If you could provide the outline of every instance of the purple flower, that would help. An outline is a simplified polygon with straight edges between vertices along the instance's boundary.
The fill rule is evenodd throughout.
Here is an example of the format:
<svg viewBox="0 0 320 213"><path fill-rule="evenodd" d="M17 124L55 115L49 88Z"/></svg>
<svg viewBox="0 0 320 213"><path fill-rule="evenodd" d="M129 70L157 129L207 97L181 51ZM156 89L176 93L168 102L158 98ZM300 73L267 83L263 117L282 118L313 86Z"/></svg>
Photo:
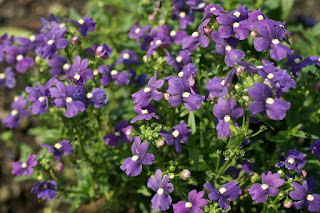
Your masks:
<svg viewBox="0 0 320 213"><path fill-rule="evenodd" d="M313 65L314 63L315 62L311 60L310 57L305 59L302 62L302 58L301 55L297 54L298 55L289 55L288 58L287 63L286 61L285 66L291 68L291 72L296 78L299 74L300 70L307 66Z"/></svg>
<svg viewBox="0 0 320 213"><path fill-rule="evenodd" d="M72 23L78 27L80 32L83 36L87 36L89 30L89 32L91 32L95 30L96 21L93 21L92 17L84 16L83 19L81 19L77 21L71 19L67 19L67 22L71 22Z"/></svg>
<svg viewBox="0 0 320 213"><path fill-rule="evenodd" d="M148 181L147 186L148 188L152 189L156 193L151 200L153 209L159 209L163 211L168 210L170 207L172 203L172 199L169 193L173 192L174 188L172 183L168 183L169 179L168 175L164 175L163 180L162 177L162 172L159 168L155 173L155 177L151 176Z"/></svg>
<svg viewBox="0 0 320 213"><path fill-rule="evenodd" d="M239 5L237 9L233 11L230 12L230 14L232 14L238 21L242 21L243 20L248 19L249 16L248 16L251 11L251 9L250 11L247 7L240 5Z"/></svg>
<svg viewBox="0 0 320 213"><path fill-rule="evenodd" d="M122 64L122 63L127 65L130 64L137 64L138 62L138 57L134 51L127 50L123 50L120 54L120 56L118 60L115 64L115 65Z"/></svg>
<svg viewBox="0 0 320 213"><path fill-rule="evenodd" d="M201 105L201 101L204 100L204 97L198 94L191 93L188 81L184 79L180 78L172 78L168 80L169 87L168 87L167 91L170 95L168 101L171 106L173 107L180 106L183 102L187 110L192 111L197 110L199 109Z"/></svg>
<svg viewBox="0 0 320 213"><path fill-rule="evenodd" d="M248 95L255 100L249 104L249 107L248 107L250 111L253 115L266 112L269 118L273 120L282 120L286 116L286 112L290 107L290 103L286 102L279 98L273 99L271 90L267 85L260 83L254 83L252 88L248 88Z"/></svg>
<svg viewBox="0 0 320 213"><path fill-rule="evenodd" d="M303 185L301 185L297 182L295 180L292 184L293 188L295 189L294 191L290 191L289 194L290 198L296 201L293 204L296 209L300 209L304 207L305 206L307 206L308 211L313 212L319 212L320 210L320 195L318 194L311 194L312 190L310 190L310 186L309 186L307 181L304 182Z"/></svg>
<svg viewBox="0 0 320 213"><path fill-rule="evenodd" d="M237 179L238 178L241 171L243 170L245 173L245 175L249 176L253 169L253 165L252 163L248 161L245 161L240 164L239 164L235 167L233 166L228 168L225 172L225 174L231 174L231 175L233 179Z"/></svg>
<svg viewBox="0 0 320 213"><path fill-rule="evenodd" d="M45 42L44 39L45 34L35 34L37 35L32 35L28 38L20 37L16 38L17 41L19 46L25 47L29 50L33 50L33 51L38 48L44 45Z"/></svg>
<svg viewBox="0 0 320 213"><path fill-rule="evenodd" d="M134 110L138 115L130 121L130 123L134 123L138 120L151 120L153 117L157 119L161 118L159 116L155 114L156 112L156 111L155 107L151 104L148 105L144 107L140 107L142 106L136 105L134 106Z"/></svg>
<svg viewBox="0 0 320 213"><path fill-rule="evenodd" d="M28 57L26 57L27 53L27 49L26 48L22 48L20 49L17 47L13 45L14 46L10 46L6 47L5 51L6 53L6 59L8 63L12 65L16 65L16 70L21 73L27 72L26 71L26 70L34 65L34 61L32 58Z"/></svg>
<svg viewBox="0 0 320 213"><path fill-rule="evenodd" d="M77 83L77 85L81 85L85 84L87 80L90 80L94 78L92 69L88 68L89 63L88 59L84 58L86 59L81 60L81 56L77 55L67 74L66 74L64 78L69 78L73 81Z"/></svg>
<svg viewBox="0 0 320 213"><path fill-rule="evenodd" d="M29 116L29 114L27 110L25 110L26 104L27 104L27 100L21 96L17 96L19 97L15 97L14 102L12 102L11 107L12 110L10 114L2 120L2 123L6 125L8 128L12 129L20 125L20 118L25 118Z"/></svg>
<svg viewBox="0 0 320 213"><path fill-rule="evenodd" d="M14 40L14 37L12 36L8 36L7 34L3 34L0 38L0 62L2 62L4 57L4 53L7 47L13 44Z"/></svg>
<svg viewBox="0 0 320 213"><path fill-rule="evenodd" d="M270 49L270 57L275 60L279 61L283 59L289 54L291 55L293 52L290 48L280 43L284 38L285 37L285 33L284 29L279 26L273 24L272 20L267 19L267 20L260 21L260 23L257 27L257 33L263 37L259 37L254 40L254 48L259 52Z"/></svg>
<svg viewBox="0 0 320 213"><path fill-rule="evenodd" d="M218 16L223 13L227 13L227 11L223 9L220 5L221 4L213 5L211 1L209 5L204 8L204 18L203 16L202 20L209 18L213 18L217 16Z"/></svg>
<svg viewBox="0 0 320 213"><path fill-rule="evenodd" d="M251 23L253 28L257 28L261 23L260 21L262 21L268 19L266 15L264 15L261 11L261 9L257 9L259 10L255 10L254 12L251 12L247 15L249 16L248 19L249 23Z"/></svg>
<svg viewBox="0 0 320 213"><path fill-rule="evenodd" d="M48 19L42 18L44 17L40 18L40 21L42 25L40 28L40 32L43 34L46 34L50 32L54 25L58 24L59 25L61 21L60 16L56 16L56 18L53 14L49 14Z"/></svg>
<svg viewBox="0 0 320 213"><path fill-rule="evenodd" d="M196 31L191 34L193 35L188 36L184 38L183 37L182 43L183 47L182 47L183 49L194 50L198 47L199 43L199 33Z"/></svg>
<svg viewBox="0 0 320 213"><path fill-rule="evenodd" d="M313 145L312 145L309 147L311 151L314 156L318 157L318 158L320 162L320 139L318 139L314 141Z"/></svg>
<svg viewBox="0 0 320 213"><path fill-rule="evenodd" d="M172 19L175 20L180 20L180 24L179 25L180 29L186 29L188 25L192 25L194 21L194 15L192 10L175 10L174 8L173 15Z"/></svg>
<svg viewBox="0 0 320 213"><path fill-rule="evenodd" d="M37 196L40 200L40 198L54 199L57 193L57 185L56 181L52 180L48 180L50 181L47 181L35 183L31 191L32 194L37 194Z"/></svg>
<svg viewBox="0 0 320 213"><path fill-rule="evenodd" d="M186 50L181 50L176 57L174 57L167 52L167 57L166 55L165 59L169 66L174 66L174 70L177 72L181 71L182 68L188 64L192 62L192 55L190 51Z"/></svg>
<svg viewBox="0 0 320 213"><path fill-rule="evenodd" d="M131 95L135 104L140 106L142 107L146 107L151 101L152 100L160 101L162 99L163 95L162 93L157 90L157 89L161 88L164 82L164 80L156 80L157 76L157 72L155 70L153 78L151 77L146 88L137 92Z"/></svg>
<svg viewBox="0 0 320 213"><path fill-rule="evenodd" d="M218 203L221 208L221 209L225 210L229 208L230 205L229 204L227 201L227 200L232 201L236 200L238 197L238 196L242 194L241 188L240 188L238 183L234 181L231 181L223 185L219 188L219 190L215 188L214 184L209 181L208 183L204 184L204 188L208 190L210 192L208 196L210 200L217 201L218 199Z"/></svg>
<svg viewBox="0 0 320 213"><path fill-rule="evenodd" d="M51 96L55 98L54 103L58 108L67 108L66 112L65 110L65 115L68 119L69 118L76 116L79 112L83 112L86 108L85 104L82 102L74 98L74 95L77 91L77 87L71 84L68 86L61 82L57 82L56 85L57 88L49 88L49 90L51 94Z"/></svg>
<svg viewBox="0 0 320 213"><path fill-rule="evenodd" d="M170 32L170 36L174 43L181 44L182 44L183 39L186 37L187 37L188 33L185 31L181 30L177 31L173 30L171 31Z"/></svg>
<svg viewBox="0 0 320 213"><path fill-rule="evenodd" d="M307 155L302 153L297 150L293 149L290 149L285 158L285 161L281 161L275 165L278 168L285 166L286 168L290 170L294 170L299 173L303 172L301 170L305 165L305 158Z"/></svg>
<svg viewBox="0 0 320 213"><path fill-rule="evenodd" d="M309 59L313 61L316 66L320 67L320 56L310 56Z"/></svg>
<svg viewBox="0 0 320 213"><path fill-rule="evenodd" d="M104 136L104 138L106 145L111 146L116 146L121 142L127 143L131 143L133 139L131 138L133 126L129 125L128 126L128 121L124 120L126 121L122 121L116 124L114 134L111 134Z"/></svg>
<svg viewBox="0 0 320 213"><path fill-rule="evenodd" d="M131 149L133 156L125 159L120 169L124 171L129 176L138 176L142 171L142 165L152 165L155 159L154 155L150 153L146 153L148 149L148 145L146 141L141 143L140 137L135 137L134 142L131 147Z"/></svg>
<svg viewBox="0 0 320 213"><path fill-rule="evenodd" d="M257 74L259 69L255 66L247 62L243 61L238 61L237 63L241 66L245 68L245 71L248 72L246 73L250 75L253 74Z"/></svg>
<svg viewBox="0 0 320 213"><path fill-rule="evenodd" d="M15 73L13 68L11 67L7 67L5 68L3 73L0 73L0 85L4 85L8 88L10 88L10 89L15 87L16 83L16 73Z"/></svg>
<svg viewBox="0 0 320 213"><path fill-rule="evenodd" d="M45 42L43 46L39 48L36 49L36 54L46 59L51 59L56 53L58 48L59 49L63 49L67 47L68 45L69 44L67 39L62 36L66 33L67 29L66 27L62 27L60 28L59 24L54 24L50 32L44 36L44 40Z"/></svg>
<svg viewBox="0 0 320 213"><path fill-rule="evenodd" d="M130 83L130 74L128 73L120 72L116 70L111 70L111 67L110 67L106 65L102 65L97 68L98 70L102 75L100 79L100 83L104 86L108 86L113 80L117 85L121 86Z"/></svg>
<svg viewBox="0 0 320 213"><path fill-rule="evenodd" d="M233 69L229 71L225 79L222 79L218 77L214 77L214 78L209 80L207 86L205 87L210 93L213 97L223 97L227 95L230 90L232 86L232 80L237 70Z"/></svg>
<svg viewBox="0 0 320 213"><path fill-rule="evenodd" d="M94 56L94 54L97 58L102 59L108 59L110 56L112 52L112 47L109 47L105 44L101 45L94 45L90 48L84 50L87 52L88 52L88 56Z"/></svg>
<svg viewBox="0 0 320 213"><path fill-rule="evenodd" d="M67 62L67 59L65 57L61 56L55 55L52 59L48 61L48 66L51 67L50 72L51 75L54 76L59 76L68 72L70 68L70 66Z"/></svg>
<svg viewBox="0 0 320 213"><path fill-rule="evenodd" d="M192 131L189 129L187 124L183 121L181 121L179 125L174 126L171 133L167 132L168 131L160 130L162 131L158 134L162 137L166 137L166 143L169 145L174 145L177 153L181 153L182 152L182 148L181 143L185 143L188 142L189 138L190 135Z"/></svg>
<svg viewBox="0 0 320 213"><path fill-rule="evenodd" d="M131 76L131 81L130 79L131 84L135 84L137 88L141 88L145 86L148 79L148 76L146 74L142 74L138 76L136 74L135 70L131 68L130 67L128 71Z"/></svg>
<svg viewBox="0 0 320 213"><path fill-rule="evenodd" d="M94 106L93 107L97 109L102 107L106 104L107 104L106 92L104 88L95 88L90 92L86 94L86 96L89 102L90 103Z"/></svg>
<svg viewBox="0 0 320 213"><path fill-rule="evenodd" d="M253 184L248 191L252 198L252 200L258 203L261 203L266 201L268 197L268 195L272 196L276 196L279 192L278 188L284 184L285 180L281 179L279 173L274 173L273 175L271 171L267 171L269 172L265 172L262 176L262 184L258 183Z"/></svg>
<svg viewBox="0 0 320 213"><path fill-rule="evenodd" d="M22 175L27 174L28 176L32 176L33 172L33 168L31 168L35 166L39 163L35 160L37 156L36 155L32 155L28 154L27 161L25 162L13 162L12 165L13 169L12 170L12 174L18 176L24 176Z"/></svg>
<svg viewBox="0 0 320 213"><path fill-rule="evenodd" d="M203 213L203 210L200 208L206 206L208 202L207 200L202 198L204 195L204 191L201 191L197 193L198 192L194 189L195 190L190 191L188 195L188 202L186 201L181 201L175 204L173 204L173 209L174 213Z"/></svg>
<svg viewBox="0 0 320 213"><path fill-rule="evenodd" d="M142 27L140 26L134 25L130 30L129 34L129 38L134 39L136 39L136 43L139 44L140 42L140 38L146 33L144 32L148 32L151 27L151 26Z"/></svg>
<svg viewBox="0 0 320 213"><path fill-rule="evenodd" d="M230 126L230 122L234 121L239 118L243 115L243 110L240 106L240 105L236 104L236 101L228 97L226 101L224 98L220 97L218 100L217 104L214 105L213 109L213 113L218 121L216 128L218 132L218 138L222 139L222 137L226 138L227 140L232 134L232 133L229 126ZM237 125L236 122L235 125Z"/></svg>
<svg viewBox="0 0 320 213"><path fill-rule="evenodd" d="M67 156L71 154L73 152L74 148L70 143L70 140L64 139L61 142L57 143L55 145L43 144L39 145L44 148L46 147L50 148L49 149L48 153L53 153L54 157L56 160L60 160L62 156L63 155Z"/></svg>
<svg viewBox="0 0 320 213"><path fill-rule="evenodd" d="M242 59L245 57L245 53L241 50L237 49L233 49L237 46L238 40L232 37L225 39L221 38L218 32L212 32L211 35L212 40L216 43L215 46L216 53L219 55L225 55L225 62L227 66L232 67L237 63L237 61Z"/></svg>

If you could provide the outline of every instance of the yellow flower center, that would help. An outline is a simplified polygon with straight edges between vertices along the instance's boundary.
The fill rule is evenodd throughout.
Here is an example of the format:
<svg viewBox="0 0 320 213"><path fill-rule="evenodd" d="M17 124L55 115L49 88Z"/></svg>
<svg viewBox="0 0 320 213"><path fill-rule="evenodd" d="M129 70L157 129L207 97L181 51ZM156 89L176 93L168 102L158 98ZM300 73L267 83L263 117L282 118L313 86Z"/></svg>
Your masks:
<svg viewBox="0 0 320 213"><path fill-rule="evenodd" d="M133 161L137 161L139 158L139 156L137 155L133 155L132 158Z"/></svg>
<svg viewBox="0 0 320 213"><path fill-rule="evenodd" d="M261 15L258 15L258 20L260 21L264 19L265 18Z"/></svg>
<svg viewBox="0 0 320 213"><path fill-rule="evenodd" d="M272 79L274 76L274 74L273 73L269 73L267 76L268 79Z"/></svg>
<svg viewBox="0 0 320 213"><path fill-rule="evenodd" d="M190 94L189 92L185 92L181 95L185 98L187 98L191 95Z"/></svg>
<svg viewBox="0 0 320 213"><path fill-rule="evenodd" d="M266 101L266 103L271 105L272 104L274 103L274 99L272 98L267 98Z"/></svg>
<svg viewBox="0 0 320 213"><path fill-rule="evenodd" d="M188 202L186 202L185 205L186 208L191 208L192 207L192 203Z"/></svg>
<svg viewBox="0 0 320 213"><path fill-rule="evenodd" d="M4 73L0 73L0 79L5 79L6 78L6 74Z"/></svg>
<svg viewBox="0 0 320 213"><path fill-rule="evenodd" d="M219 189L220 194L223 194L227 191L226 188L223 187Z"/></svg>
<svg viewBox="0 0 320 213"><path fill-rule="evenodd" d="M272 43L276 45L280 43L281 42L277 39L272 39Z"/></svg>
<svg viewBox="0 0 320 213"><path fill-rule="evenodd" d="M54 42L54 40L49 40L47 43L48 45L52 45Z"/></svg>
<svg viewBox="0 0 320 213"><path fill-rule="evenodd" d="M307 196L307 200L309 201L313 201L314 200L314 196L310 194Z"/></svg>
<svg viewBox="0 0 320 213"><path fill-rule="evenodd" d="M88 99L92 98L93 96L93 94L91 93L87 93L86 96Z"/></svg>
<svg viewBox="0 0 320 213"><path fill-rule="evenodd" d="M176 60L179 64L181 62L183 58L181 56L177 56L176 59Z"/></svg>
<svg viewBox="0 0 320 213"><path fill-rule="evenodd" d="M186 14L185 12L180 12L179 16L181 17L179 18L183 18L187 15Z"/></svg>
<svg viewBox="0 0 320 213"><path fill-rule="evenodd" d="M112 70L110 74L113 75L111 76L117 75L118 72L116 70Z"/></svg>
<svg viewBox="0 0 320 213"><path fill-rule="evenodd" d="M22 163L21 167L24 168L28 167L27 166L27 164L26 163Z"/></svg>
<svg viewBox="0 0 320 213"><path fill-rule="evenodd" d="M127 53L124 53L123 56L124 59L129 59L130 57L131 56Z"/></svg>
<svg viewBox="0 0 320 213"><path fill-rule="evenodd" d="M74 79L79 80L80 79L80 75L78 74L77 73L74 77Z"/></svg>
<svg viewBox="0 0 320 213"><path fill-rule="evenodd" d="M289 158L288 161L288 163L292 164L296 161L292 158Z"/></svg>
<svg viewBox="0 0 320 213"><path fill-rule="evenodd" d="M152 91L150 90L152 89L148 87L147 86L144 90L145 93Z"/></svg>
<svg viewBox="0 0 320 213"><path fill-rule="evenodd" d="M230 116L228 115L227 114L224 118L225 123L226 122L230 122L231 120Z"/></svg>
<svg viewBox="0 0 320 213"><path fill-rule="evenodd" d="M140 28L136 28L135 31L136 35L137 34L140 32Z"/></svg>
<svg viewBox="0 0 320 213"><path fill-rule="evenodd" d="M37 99L41 102L42 102L46 99L44 98L46 97L42 96Z"/></svg>
<svg viewBox="0 0 320 213"><path fill-rule="evenodd" d="M164 191L164 189L163 188L159 188L157 191L157 194L162 195Z"/></svg>
<svg viewBox="0 0 320 213"><path fill-rule="evenodd" d="M84 24L84 20L83 19L79 19L81 20L78 20L78 22L80 25Z"/></svg>
<svg viewBox="0 0 320 213"><path fill-rule="evenodd" d="M268 189L269 186L267 184L263 184L262 183L261 188L264 190Z"/></svg>
<svg viewBox="0 0 320 213"><path fill-rule="evenodd" d="M12 110L11 113L12 116L16 116L18 114L18 110L14 109L16 110Z"/></svg>
<svg viewBox="0 0 320 213"><path fill-rule="evenodd" d="M192 35L192 37L198 37L199 35L199 33L197 32L193 32Z"/></svg>
<svg viewBox="0 0 320 213"><path fill-rule="evenodd" d="M176 31L174 30L173 29L170 33L171 38L172 37L176 35Z"/></svg>
<svg viewBox="0 0 320 213"><path fill-rule="evenodd" d="M72 102L72 98L71 97L67 97L66 100L67 104L68 103Z"/></svg>
<svg viewBox="0 0 320 213"><path fill-rule="evenodd" d="M16 58L17 61L19 61L23 59L24 58L23 55L19 54Z"/></svg>
<svg viewBox="0 0 320 213"><path fill-rule="evenodd" d="M233 13L234 16L239 17L241 16L239 15L241 15L239 11L237 11Z"/></svg>
<svg viewBox="0 0 320 213"><path fill-rule="evenodd" d="M53 146L57 149L59 149L63 146L59 143L57 143Z"/></svg>
<svg viewBox="0 0 320 213"><path fill-rule="evenodd" d="M172 134L176 139L179 135L179 132L180 131L176 130L172 132Z"/></svg>

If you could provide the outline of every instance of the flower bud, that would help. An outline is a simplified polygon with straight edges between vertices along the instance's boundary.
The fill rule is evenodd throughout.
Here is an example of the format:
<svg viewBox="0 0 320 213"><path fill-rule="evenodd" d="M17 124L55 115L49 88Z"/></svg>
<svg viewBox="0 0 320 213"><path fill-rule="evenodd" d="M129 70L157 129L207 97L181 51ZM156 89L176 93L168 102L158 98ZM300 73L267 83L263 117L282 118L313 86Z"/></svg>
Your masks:
<svg viewBox="0 0 320 213"><path fill-rule="evenodd" d="M61 162L60 161L57 165L57 172L60 173L62 171L63 167L63 163Z"/></svg>
<svg viewBox="0 0 320 213"><path fill-rule="evenodd" d="M286 208L291 208L293 206L293 202L291 201L286 201L283 203L283 207Z"/></svg>
<svg viewBox="0 0 320 213"><path fill-rule="evenodd" d="M185 169L183 170L181 175L183 180L186 180L190 178L191 176L191 172L187 169Z"/></svg>
<svg viewBox="0 0 320 213"><path fill-rule="evenodd" d="M314 87L315 91L316 90L320 89L320 82L317 82Z"/></svg>
<svg viewBox="0 0 320 213"><path fill-rule="evenodd" d="M204 30L205 34L206 34L211 37L212 30L210 28L206 27L204 27Z"/></svg>
<svg viewBox="0 0 320 213"><path fill-rule="evenodd" d="M170 179L174 179L175 176L174 173L170 173L169 176Z"/></svg>
<svg viewBox="0 0 320 213"><path fill-rule="evenodd" d="M256 30L252 30L254 31L251 31L250 35L254 38L257 38L258 34Z"/></svg>
<svg viewBox="0 0 320 213"><path fill-rule="evenodd" d="M164 93L164 97L167 101L169 99L170 95L169 93Z"/></svg>
<svg viewBox="0 0 320 213"><path fill-rule="evenodd" d="M150 14L148 17L148 21L151 22L154 20L155 20L155 15L154 14Z"/></svg>
<svg viewBox="0 0 320 213"><path fill-rule="evenodd" d="M146 63L147 62L149 58L148 55L144 55L143 57L143 61Z"/></svg>
<svg viewBox="0 0 320 213"><path fill-rule="evenodd" d="M78 35L75 35L72 39L71 43L73 44L71 45L74 45L78 43L79 39L80 39Z"/></svg>
<svg viewBox="0 0 320 213"><path fill-rule="evenodd" d="M238 77L243 73L245 72L245 67L241 66L240 66L236 68L236 74Z"/></svg>
<svg viewBox="0 0 320 213"><path fill-rule="evenodd" d="M163 146L164 144L164 140L161 140L157 142L156 147L159 148Z"/></svg>
<svg viewBox="0 0 320 213"><path fill-rule="evenodd" d="M304 170L303 169L301 175L304 180L307 176L307 172Z"/></svg>

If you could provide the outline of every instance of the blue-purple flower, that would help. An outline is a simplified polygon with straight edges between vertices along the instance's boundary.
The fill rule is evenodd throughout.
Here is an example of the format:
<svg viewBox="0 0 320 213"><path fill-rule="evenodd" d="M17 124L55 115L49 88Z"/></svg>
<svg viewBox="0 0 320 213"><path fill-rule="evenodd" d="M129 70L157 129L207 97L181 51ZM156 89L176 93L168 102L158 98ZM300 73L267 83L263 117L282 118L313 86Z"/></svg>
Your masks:
<svg viewBox="0 0 320 213"><path fill-rule="evenodd" d="M229 71L225 79L220 78L218 77L214 77L214 78L209 80L207 86L205 87L210 93L213 97L222 97L226 96L229 92L232 86L232 80L237 70L233 69Z"/></svg>
<svg viewBox="0 0 320 213"><path fill-rule="evenodd" d="M31 191L32 194L37 194L37 196L39 199L42 198L50 199L54 199L57 193L57 184L55 180L50 180L48 181L38 182L34 184L34 185Z"/></svg>
<svg viewBox="0 0 320 213"><path fill-rule="evenodd" d="M133 156L125 159L120 169L124 171L129 176L138 176L142 171L142 165L152 165L155 159L154 155L151 153L146 153L148 149L148 145L146 141L141 143L140 137L135 137L134 142L131 147L132 154Z"/></svg>
<svg viewBox="0 0 320 213"><path fill-rule="evenodd" d="M80 32L83 36L87 36L89 30L89 32L91 32L95 30L96 21L93 21L92 17L84 16L83 18L77 21L71 19L67 19L67 21L72 23L78 27Z"/></svg>
<svg viewBox="0 0 320 213"><path fill-rule="evenodd" d="M48 17L48 19L46 19L42 17L41 16L40 21L42 25L40 28L40 32L43 34L46 34L50 32L54 25L58 24L58 26L61 22L61 20L60 16L56 16L56 18L51 12Z"/></svg>
<svg viewBox="0 0 320 213"><path fill-rule="evenodd" d="M60 160L62 156L63 155L67 156L71 154L75 148L71 145L70 140L64 139L60 142L55 144L56 145L42 144L40 145L41 147L46 148L46 147L49 148L48 153L53 153L54 157L56 160Z"/></svg>
<svg viewBox="0 0 320 213"><path fill-rule="evenodd" d="M15 65L16 70L21 73L25 73L26 72L28 68L32 67L34 65L34 61L31 57L27 57L27 49L25 48L19 48L13 45L5 48L6 56L6 60L9 64L14 65Z"/></svg>
<svg viewBox="0 0 320 213"><path fill-rule="evenodd" d="M110 67L106 65L102 65L97 68L98 70L102 75L100 79L100 83L104 86L108 86L113 80L117 85L121 86L130 83L130 74L128 73L121 72L116 70L112 70L111 67Z"/></svg>
<svg viewBox="0 0 320 213"><path fill-rule="evenodd" d="M130 121L130 123L134 123L139 120L151 120L153 118L159 119L160 118L157 114L156 116L156 110L154 106L155 105L150 104L144 107L137 105L134 106L134 110L138 115Z"/></svg>
<svg viewBox="0 0 320 213"><path fill-rule="evenodd" d="M12 165L13 169L12 170L12 174L18 176L23 176L25 174L29 175L27 176L32 176L33 172L33 167L34 167L39 163L37 162L39 161L35 160L37 156L36 155L32 155L28 154L27 161L25 162L20 162L22 161L17 162L13 162Z"/></svg>
<svg viewBox="0 0 320 213"><path fill-rule="evenodd" d="M12 102L11 107L12 110L9 115L2 120L2 123L6 125L8 128L12 129L20 125L20 118L25 118L29 116L29 114L27 110L25 109L27 102L27 100L22 96L17 96L19 97L15 97L14 102Z"/></svg>
<svg viewBox="0 0 320 213"><path fill-rule="evenodd" d="M307 66L314 64L314 61L309 58L311 57L305 58L303 61L301 55L297 54L298 55L289 55L288 58L287 63L286 61L285 66L291 68L290 70L292 74L296 77L299 75L300 70Z"/></svg>
<svg viewBox="0 0 320 213"><path fill-rule="evenodd" d="M174 9L173 11L173 15L172 19L175 20L180 20L180 21L179 25L180 29L186 29L188 25L192 25L194 21L194 14L192 10L180 10Z"/></svg>
<svg viewBox="0 0 320 213"><path fill-rule="evenodd" d="M64 78L69 78L73 81L77 83L77 85L81 85L85 84L87 80L90 80L94 78L92 69L88 68L89 63L88 59L84 58L86 59L81 60L81 56L77 55L67 74L66 74Z"/></svg>
<svg viewBox="0 0 320 213"><path fill-rule="evenodd" d="M173 205L173 209L174 213L203 213L203 210L200 208L206 206L208 202L208 200L202 198L204 195L204 191L197 192L196 190L193 190L188 193L188 201L179 201L178 203L174 204Z"/></svg>
<svg viewBox="0 0 320 213"><path fill-rule="evenodd" d="M313 144L309 147L311 151L314 156L318 157L318 158L320 162L320 139L316 139L318 140L315 140Z"/></svg>
<svg viewBox="0 0 320 213"><path fill-rule="evenodd" d="M147 186L148 188L152 189L156 193L151 200L153 209L159 209L163 211L168 210L170 207L172 203L172 199L169 193L173 192L174 188L172 183L168 183L169 181L169 177L168 175L164 175L162 179L162 172L159 168L155 173L155 177L151 176L148 181Z"/></svg>
<svg viewBox="0 0 320 213"><path fill-rule="evenodd" d="M96 88L86 94L86 97L91 105L95 108L97 109L103 107L106 103L107 105L106 90L103 88Z"/></svg>
<svg viewBox="0 0 320 213"><path fill-rule="evenodd" d="M129 38L134 39L136 39L136 43L138 44L140 43L140 39L145 33L149 31L150 27L150 26L143 27L141 26L134 25L130 30L129 34Z"/></svg>
<svg viewBox="0 0 320 213"><path fill-rule="evenodd" d="M204 8L204 18L203 16L202 20L209 18L213 18L220 15L222 13L226 13L227 11L223 9L220 5L221 4L213 5L211 1L209 5Z"/></svg>
<svg viewBox="0 0 320 213"><path fill-rule="evenodd" d="M111 134L104 136L104 138L106 145L111 146L116 146L121 142L127 143L131 143L133 139L131 138L133 126L129 125L128 126L128 121L124 120L126 121L122 121L116 124L114 134Z"/></svg>
<svg viewBox="0 0 320 213"><path fill-rule="evenodd" d="M138 57L134 51L128 50L123 50L120 54L120 56L118 60L115 64L115 65L122 64L137 64L138 62Z"/></svg>
<svg viewBox="0 0 320 213"><path fill-rule="evenodd" d="M51 67L50 72L51 75L54 76L59 76L68 72L70 68L70 64L67 63L67 59L65 57L56 55L54 57L48 61L48 66Z"/></svg>
<svg viewBox="0 0 320 213"><path fill-rule="evenodd" d="M171 55L167 51L167 57L166 55L165 59L168 64L168 65L173 66L175 71L177 72L181 71L183 67L192 62L192 53L187 50L183 50L181 51L180 51L176 57L175 57Z"/></svg>
<svg viewBox="0 0 320 213"><path fill-rule="evenodd" d="M13 68L11 67L7 67L5 68L3 73L0 73L0 85L4 85L8 88L10 88L10 89L15 87L16 83L16 73L15 73Z"/></svg>
<svg viewBox="0 0 320 213"><path fill-rule="evenodd" d="M287 154L285 158L285 161L281 161L275 165L275 166L279 168L283 166L290 170L294 170L299 173L303 172L301 170L305 165L305 158L307 155L302 153L295 149L290 149Z"/></svg>
<svg viewBox="0 0 320 213"><path fill-rule="evenodd" d="M96 58L101 59L108 59L110 56L112 52L112 47L108 47L106 44L100 45L94 44L96 45L92 45L92 47L84 50L88 53L88 56L96 56Z"/></svg>

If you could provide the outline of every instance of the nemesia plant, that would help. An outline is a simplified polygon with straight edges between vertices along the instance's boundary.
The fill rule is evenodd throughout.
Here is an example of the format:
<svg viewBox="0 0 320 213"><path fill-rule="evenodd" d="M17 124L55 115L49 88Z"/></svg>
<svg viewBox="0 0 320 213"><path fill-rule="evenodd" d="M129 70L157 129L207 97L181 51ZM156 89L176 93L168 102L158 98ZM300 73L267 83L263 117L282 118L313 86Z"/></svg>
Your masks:
<svg viewBox="0 0 320 213"><path fill-rule="evenodd" d="M30 84L13 99L10 113L1 122L9 129L17 128L25 117L33 114L41 125L30 128L29 133L37 137L37 154L28 153L28 157L12 163L12 174L18 176L26 175L35 182L31 192L41 199L64 200L75 210L86 203L102 201L106 204L98 211L113 212L119 209L147 212L151 209L174 212L291 212L298 210L320 212L320 196L317 190L320 174L320 131L312 126L320 123L318 116L319 108L320 56L302 56L292 48L291 34L284 23L270 18L260 8L250 9L243 4L228 10L215 2L208 3L201 0L173 0L154 6L148 22L133 23L126 32L131 40L123 44L112 46L113 40L100 38L108 24L99 21L99 17L84 16L77 19L51 15L40 20L42 25L39 33L29 38L2 36L0 42L0 62L7 66L0 74L0 85L11 89L15 87L18 75L35 75L26 83ZM297 116L308 110L315 113L308 119ZM306 88L311 97L305 102L300 92Z"/></svg>

